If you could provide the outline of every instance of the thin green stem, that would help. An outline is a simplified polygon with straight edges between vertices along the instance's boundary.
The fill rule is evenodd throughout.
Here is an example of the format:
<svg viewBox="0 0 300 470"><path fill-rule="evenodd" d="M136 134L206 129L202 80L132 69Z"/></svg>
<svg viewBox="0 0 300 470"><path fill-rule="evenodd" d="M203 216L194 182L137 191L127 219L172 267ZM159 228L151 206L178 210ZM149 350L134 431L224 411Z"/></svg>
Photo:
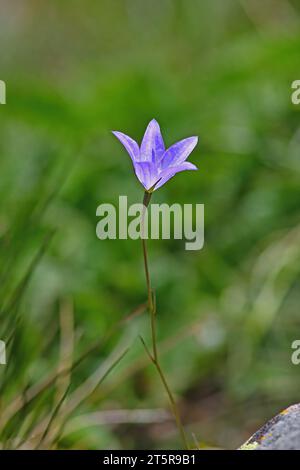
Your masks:
<svg viewBox="0 0 300 470"><path fill-rule="evenodd" d="M153 290L151 285L151 281L149 269L147 246L145 235L144 226L145 215L151 199L152 194L146 191L144 195L143 203L144 207L141 226L143 255L147 289L148 295L148 306L150 315L151 325L152 347L153 352L150 354L144 341L142 341L147 352L150 358L157 370L161 380L170 402L171 409L173 414L182 440L185 448L189 449L188 443L177 405L171 390L161 367L158 355L156 331L156 304Z"/></svg>
<svg viewBox="0 0 300 470"><path fill-rule="evenodd" d="M148 296L148 306L150 314L151 320L152 344L153 352L153 356L156 361L158 356L157 352L156 331L156 325L155 318L156 314L155 303L153 297L153 291L151 285L151 281L148 264L148 257L147 248L144 230L144 223L146 210L149 205L151 197L151 193L145 192L143 202L144 207L143 211L142 222L142 243L144 263L146 280Z"/></svg>

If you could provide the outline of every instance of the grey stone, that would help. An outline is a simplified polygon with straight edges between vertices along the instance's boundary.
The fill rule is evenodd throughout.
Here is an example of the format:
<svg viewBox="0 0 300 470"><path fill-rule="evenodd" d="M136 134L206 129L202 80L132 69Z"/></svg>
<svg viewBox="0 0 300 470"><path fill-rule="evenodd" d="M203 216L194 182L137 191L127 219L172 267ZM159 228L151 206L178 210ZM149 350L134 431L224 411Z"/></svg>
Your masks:
<svg viewBox="0 0 300 470"><path fill-rule="evenodd" d="M300 450L300 404L296 404L289 407L270 420L261 428L255 433L251 437L247 442L240 447L240 450Z"/></svg>

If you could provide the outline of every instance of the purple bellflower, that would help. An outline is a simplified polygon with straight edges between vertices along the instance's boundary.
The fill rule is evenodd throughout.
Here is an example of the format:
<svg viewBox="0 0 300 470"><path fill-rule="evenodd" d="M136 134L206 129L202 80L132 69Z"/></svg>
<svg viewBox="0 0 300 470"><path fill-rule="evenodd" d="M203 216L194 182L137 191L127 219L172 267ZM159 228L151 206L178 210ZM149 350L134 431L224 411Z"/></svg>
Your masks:
<svg viewBox="0 0 300 470"><path fill-rule="evenodd" d="M195 137L190 137L177 142L166 150L158 122L154 119L149 123L142 140L140 148L135 140L121 132L113 131L114 134L124 146L131 158L136 176L147 192L151 192L157 189L163 185L177 173L187 170L197 170L196 166L186 160L197 144L199 138Z"/></svg>

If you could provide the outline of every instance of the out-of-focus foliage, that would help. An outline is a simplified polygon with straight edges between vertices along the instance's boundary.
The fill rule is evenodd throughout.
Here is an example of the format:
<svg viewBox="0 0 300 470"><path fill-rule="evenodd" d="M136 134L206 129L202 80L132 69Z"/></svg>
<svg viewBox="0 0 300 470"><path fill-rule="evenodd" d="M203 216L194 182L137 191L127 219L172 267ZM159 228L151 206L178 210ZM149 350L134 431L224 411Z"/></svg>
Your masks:
<svg viewBox="0 0 300 470"><path fill-rule="evenodd" d="M97 206L104 201L117 204L119 195L128 195L130 202L139 202L143 194L131 170L130 160L109 130L119 129L140 140L148 120L155 117L160 123L168 145L188 135L200 135L200 142L192 158L201 170L178 175L154 195L154 202L205 203L206 246L199 252L186 252L182 241L155 240L150 242L151 269L157 297L160 348L165 369L179 400L187 430L201 445L235 448L271 415L299 399L299 368L290 362L292 340L299 339L300 183L300 109L290 103L291 82L300 78L300 10L298 1L278 0L151 0L51 1L0 1L0 78L7 82L7 105L0 107L0 242L0 339L7 341L8 366L0 366L1 444L2 448L151 448L177 447L181 444L172 420L167 416L168 404L158 379L138 339L139 333L149 340L148 314L139 312L123 324L122 320L146 300L140 242L127 240L98 241L95 234ZM57 375L58 371L68 370L73 362L73 373ZM129 346L127 355L118 363L118 359ZM100 344L84 355L94 342Z"/></svg>

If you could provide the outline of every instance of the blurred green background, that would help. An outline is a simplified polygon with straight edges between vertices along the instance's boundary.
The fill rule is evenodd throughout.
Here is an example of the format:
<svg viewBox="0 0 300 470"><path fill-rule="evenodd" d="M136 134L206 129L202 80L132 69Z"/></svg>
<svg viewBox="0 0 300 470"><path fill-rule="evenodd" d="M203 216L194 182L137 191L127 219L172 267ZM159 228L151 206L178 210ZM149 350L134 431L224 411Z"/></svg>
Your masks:
<svg viewBox="0 0 300 470"><path fill-rule="evenodd" d="M0 366L0 440L2 448L67 448L86 449L179 448L181 444L161 384L138 339L140 333L149 342L149 318L140 305L147 301L140 242L128 240L99 241L96 237L96 207L103 202L117 204L119 195L128 195L130 202L140 202L143 193L132 171L130 160L110 131L119 129L140 141L148 121L154 117L159 121L167 146L189 135L199 135L200 142L190 159L200 171L180 174L154 194L153 202L205 203L205 246L201 252L185 251L182 240L154 240L149 243L151 271L157 297L160 351L163 365L178 401L191 443L200 447L235 448L248 438L265 420L299 399L300 368L291 363L291 342L300 337L299 301L300 108L291 104L291 83L300 77L300 6L297 0L128 0L18 1L0 0L0 78L7 83L7 104L0 107L0 271L0 339L7 341L7 366ZM115 362L129 346L129 352L114 368Z"/></svg>

